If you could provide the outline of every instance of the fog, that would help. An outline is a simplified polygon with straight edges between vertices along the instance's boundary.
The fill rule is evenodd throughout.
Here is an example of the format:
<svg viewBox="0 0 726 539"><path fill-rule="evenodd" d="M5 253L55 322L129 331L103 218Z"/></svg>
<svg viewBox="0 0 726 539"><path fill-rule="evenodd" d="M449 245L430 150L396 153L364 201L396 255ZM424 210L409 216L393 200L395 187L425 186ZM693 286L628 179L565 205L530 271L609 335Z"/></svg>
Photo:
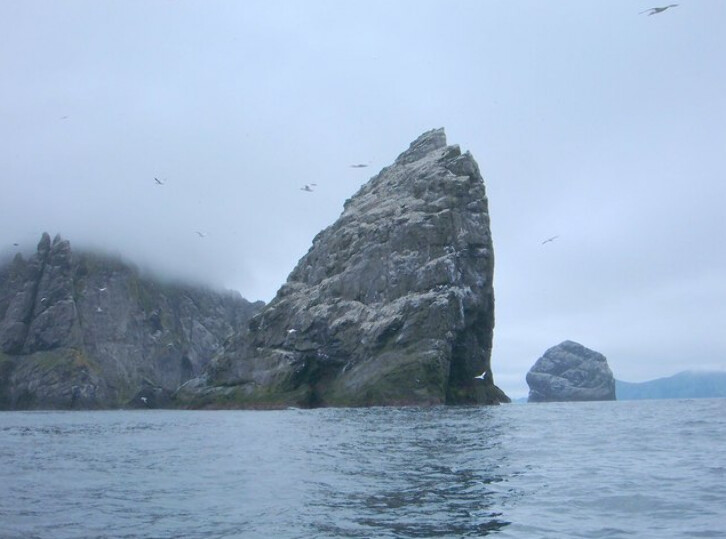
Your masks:
<svg viewBox="0 0 726 539"><path fill-rule="evenodd" d="M89 1L7 1L0 4L0 255L32 254L43 230L70 240L73 247L108 251L161 275L237 290L248 299L269 301L320 230L336 221L347 198L427 129L445 126L449 143L473 152L487 185L495 251L496 330L492 364L497 384L513 397L526 395L525 373L546 349L568 338L603 353L618 379L640 381L691 369L726 369L726 259L723 217L726 140L726 2L684 2L653 17L641 12L654 4L630 0L600 2L478 1ZM316 182L313 193L299 188Z"/></svg>

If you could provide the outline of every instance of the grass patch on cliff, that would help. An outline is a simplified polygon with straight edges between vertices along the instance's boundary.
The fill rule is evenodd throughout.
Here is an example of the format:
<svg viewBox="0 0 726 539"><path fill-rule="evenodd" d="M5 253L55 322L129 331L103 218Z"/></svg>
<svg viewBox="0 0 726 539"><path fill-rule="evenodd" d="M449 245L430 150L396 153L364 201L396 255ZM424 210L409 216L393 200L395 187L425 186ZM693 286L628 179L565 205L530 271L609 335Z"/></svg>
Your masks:
<svg viewBox="0 0 726 539"><path fill-rule="evenodd" d="M81 370L98 372L98 368L97 364L88 358L82 350L76 349L63 348L53 350L36 352L27 356L23 356L16 366L24 371L40 371L44 373L56 371L60 374L71 376Z"/></svg>
<svg viewBox="0 0 726 539"><path fill-rule="evenodd" d="M71 359L71 367L74 369L85 369L88 371L98 372L99 368L96 362L92 360L86 355L85 351L77 349L71 349L69 355Z"/></svg>
<svg viewBox="0 0 726 539"><path fill-rule="evenodd" d="M445 384L446 380L445 359L439 352L433 350L425 351L413 349L404 351L389 351L367 360L351 370L332 384L328 391L322 393L324 405L335 406L418 405L432 405L443 404L445 400Z"/></svg>

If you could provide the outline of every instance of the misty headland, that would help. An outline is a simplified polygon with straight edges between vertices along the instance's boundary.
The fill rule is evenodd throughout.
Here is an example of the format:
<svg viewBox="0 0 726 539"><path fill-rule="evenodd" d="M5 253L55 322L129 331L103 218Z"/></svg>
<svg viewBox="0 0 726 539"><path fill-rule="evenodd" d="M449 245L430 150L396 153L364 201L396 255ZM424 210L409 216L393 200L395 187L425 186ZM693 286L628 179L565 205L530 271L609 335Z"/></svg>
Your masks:
<svg viewBox="0 0 726 539"><path fill-rule="evenodd" d="M237 293L160 279L107 254L71 250L69 241L43 234L35 254L27 259L19 254L0 269L0 409L66 409L187 407L242 408L397 405L494 404L510 401L494 383L492 356L494 330L494 252L484 180L472 155L447 144L443 128L422 133L390 166L384 168L347 201L338 220L315 237L310 248L270 303L250 302ZM567 340L563 358L533 372L556 348L549 350L526 377L532 388L536 376L539 387L530 391L530 400L598 400L615 398L615 380L602 355ZM629 398L628 385L619 381L619 398Z"/></svg>
<svg viewBox="0 0 726 539"><path fill-rule="evenodd" d="M141 407L212 407L359 406L405 404L494 404L510 400L495 384L490 361L494 326L493 250L484 182L473 156L447 144L443 128L421 134L390 166L384 168L347 201L339 219L315 238L310 249L269 304L252 303L235 294L170 285L142 277L137 270L103 256L72 252L68 241L44 235L33 257L17 256L0 274L3 295L0 303L1 405L9 409Z"/></svg>

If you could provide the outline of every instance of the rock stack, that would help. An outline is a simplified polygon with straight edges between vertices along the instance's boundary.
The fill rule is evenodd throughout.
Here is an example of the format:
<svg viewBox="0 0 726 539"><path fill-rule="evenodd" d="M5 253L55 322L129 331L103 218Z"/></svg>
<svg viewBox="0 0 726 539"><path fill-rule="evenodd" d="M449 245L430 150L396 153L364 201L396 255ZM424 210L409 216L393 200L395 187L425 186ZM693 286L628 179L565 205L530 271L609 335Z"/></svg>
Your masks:
<svg viewBox="0 0 726 539"><path fill-rule="evenodd" d="M536 362L527 374L526 379L530 389L528 402L581 401L616 400L614 376L607 363L606 357L573 341L565 341L549 349Z"/></svg>
<svg viewBox="0 0 726 539"><path fill-rule="evenodd" d="M382 170L345 203L343 213L336 222L316 236L308 253L301 259L275 297L225 349L202 376L181 387L176 400L182 406L199 407L361 406L376 405L490 404L510 401L494 384L490 362L494 321L494 297L492 283L494 260L485 187L475 159L455 145L448 146L443 128L424 133L390 166ZM485 370L484 378L474 378Z"/></svg>

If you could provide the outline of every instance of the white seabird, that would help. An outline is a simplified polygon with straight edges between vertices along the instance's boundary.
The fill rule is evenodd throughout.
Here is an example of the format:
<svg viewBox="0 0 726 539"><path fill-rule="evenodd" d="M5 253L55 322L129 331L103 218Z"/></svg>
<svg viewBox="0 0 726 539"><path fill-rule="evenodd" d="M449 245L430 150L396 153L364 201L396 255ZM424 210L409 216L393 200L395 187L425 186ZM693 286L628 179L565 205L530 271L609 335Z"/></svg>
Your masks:
<svg viewBox="0 0 726 539"><path fill-rule="evenodd" d="M555 235L543 241L542 244L543 245L549 242L553 242L555 239L559 238L559 235Z"/></svg>
<svg viewBox="0 0 726 539"><path fill-rule="evenodd" d="M485 377L487 373L487 372L485 369L480 375L473 377L476 379L484 380Z"/></svg>
<svg viewBox="0 0 726 539"><path fill-rule="evenodd" d="M668 9L672 7L676 7L679 5L677 4L672 4L662 7L656 7L650 8L639 13L640 14L648 13L648 16L650 16L661 13Z"/></svg>

